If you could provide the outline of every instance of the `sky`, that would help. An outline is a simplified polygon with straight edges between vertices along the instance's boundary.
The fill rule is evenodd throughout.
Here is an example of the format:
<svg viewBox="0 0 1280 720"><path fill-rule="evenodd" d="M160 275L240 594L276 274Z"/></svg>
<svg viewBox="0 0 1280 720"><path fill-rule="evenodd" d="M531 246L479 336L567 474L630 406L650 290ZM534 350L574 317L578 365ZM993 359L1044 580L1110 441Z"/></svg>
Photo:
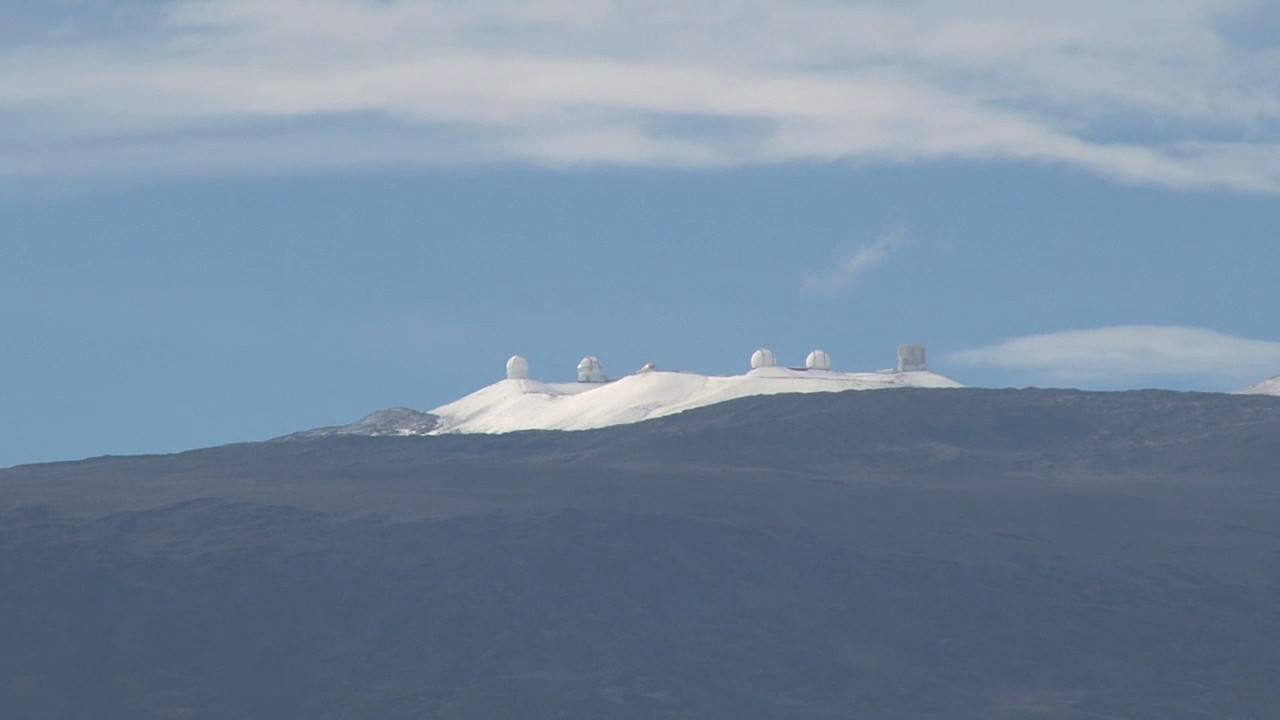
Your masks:
<svg viewBox="0 0 1280 720"><path fill-rule="evenodd" d="M98 455L175 451L348 422L385 406L431 409L500 378L508 355L525 354L536 378L569 381L582 354L597 354L613 376L655 361L662 368L741 373L755 347L770 346L790 365L821 346L844 371L891 367L898 343L927 343L933 369L969 385L1230 391L1280 373L1280 326L1275 311L1280 262L1280 4L1242 0L1095 2L739 2L294 0L65 0L22 4L0 24L0 466Z"/></svg>

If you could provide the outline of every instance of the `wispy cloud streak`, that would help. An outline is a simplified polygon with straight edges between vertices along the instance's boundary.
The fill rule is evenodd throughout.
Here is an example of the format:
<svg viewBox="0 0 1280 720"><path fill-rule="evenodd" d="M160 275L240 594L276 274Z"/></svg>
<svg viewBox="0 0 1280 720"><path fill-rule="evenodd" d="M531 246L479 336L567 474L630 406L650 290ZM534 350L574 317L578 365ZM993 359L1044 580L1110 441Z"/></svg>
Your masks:
<svg viewBox="0 0 1280 720"><path fill-rule="evenodd" d="M0 55L0 175L97 173L129 168L234 172L253 169L265 143L280 170L386 163L390 154L412 164L515 160L543 164L618 164L707 167L809 160L910 161L941 158L1044 162L1078 167L1126 182L1267 192L1279 190L1280 48L1236 41L1221 21L1250 12L1247 0L1185 0L1052 4L923 0L911 4L822 0L744 0L712 7L669 0L479 0L463 3L356 0L176 0L141 13L128 34L77 32L70 37L30 30ZM315 150L317 131L350 131L362 140ZM671 132L671 118L700 118L699 131ZM744 119L761 129L745 137L728 129Z"/></svg>
<svg viewBox="0 0 1280 720"><path fill-rule="evenodd" d="M859 246L846 254L831 268L822 272L810 273L804 277L804 288L812 292L830 295L835 295L853 288L864 276L867 272L881 264L887 259L892 251L905 245L906 241L902 233L894 232L885 235L873 242Z"/></svg>

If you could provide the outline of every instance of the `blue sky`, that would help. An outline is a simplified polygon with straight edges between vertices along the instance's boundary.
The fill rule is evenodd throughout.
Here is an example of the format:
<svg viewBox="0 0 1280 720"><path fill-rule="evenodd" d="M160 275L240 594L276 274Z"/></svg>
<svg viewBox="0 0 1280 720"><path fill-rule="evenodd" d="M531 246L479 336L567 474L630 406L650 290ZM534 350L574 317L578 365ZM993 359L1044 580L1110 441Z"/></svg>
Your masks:
<svg viewBox="0 0 1280 720"><path fill-rule="evenodd" d="M83 1L23 9L0 43L0 465L103 454L170 451L349 421L388 405L431 408L499 378L507 355L526 354L537 378L568 379L579 356L597 353L614 374L647 363L711 373L741 372L752 349L766 344L795 364L814 346L828 349L840 370L887 368L899 342L927 342L935 369L968 384L1231 390L1280 372L1280 329L1273 311L1280 256L1280 89L1280 19L1273 6L1243 2L1084 3L1070 12L1006 3L741 2L698 13L679 3L557 1L468 3L184 1L145 5Z"/></svg>

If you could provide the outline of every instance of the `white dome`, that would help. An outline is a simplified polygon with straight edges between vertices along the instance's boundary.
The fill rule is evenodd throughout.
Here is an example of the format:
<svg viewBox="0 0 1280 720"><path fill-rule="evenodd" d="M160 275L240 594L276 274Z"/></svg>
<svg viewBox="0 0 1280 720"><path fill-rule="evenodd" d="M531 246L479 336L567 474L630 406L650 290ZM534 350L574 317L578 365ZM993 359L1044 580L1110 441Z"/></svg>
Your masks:
<svg viewBox="0 0 1280 720"><path fill-rule="evenodd" d="M527 379L529 376L529 363L523 356L517 355L513 355L507 362L506 367L507 379Z"/></svg>
<svg viewBox="0 0 1280 720"><path fill-rule="evenodd" d="M772 350L765 348L760 348L753 353L750 359L750 365L751 369L758 369L764 367L776 367L776 358Z"/></svg>
<svg viewBox="0 0 1280 720"><path fill-rule="evenodd" d="M586 356L578 363L578 382L604 382L605 378L601 361L596 356Z"/></svg>
<svg viewBox="0 0 1280 720"><path fill-rule="evenodd" d="M826 370L831 370L831 361L830 357L826 351L819 349L815 349L807 356L805 364L807 369Z"/></svg>
<svg viewBox="0 0 1280 720"><path fill-rule="evenodd" d="M637 372L637 374L643 374L647 373L656 372L658 368L654 362L648 362L643 365Z"/></svg>

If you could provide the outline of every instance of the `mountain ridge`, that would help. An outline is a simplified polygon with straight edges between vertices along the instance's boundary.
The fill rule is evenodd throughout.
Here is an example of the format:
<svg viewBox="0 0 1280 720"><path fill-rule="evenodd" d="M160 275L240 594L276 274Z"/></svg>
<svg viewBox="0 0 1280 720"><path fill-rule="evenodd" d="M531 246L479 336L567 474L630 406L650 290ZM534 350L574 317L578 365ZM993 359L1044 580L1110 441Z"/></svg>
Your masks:
<svg viewBox="0 0 1280 720"><path fill-rule="evenodd" d="M1280 375L1266 380L1262 381L1238 391L1239 394L1256 394L1280 396Z"/></svg>
<svg viewBox="0 0 1280 720"><path fill-rule="evenodd" d="M206 448L168 455L96 458L0 471L0 717L267 718L559 717L782 719L1108 717L1163 720L1265 716L1280 703L1280 628L1274 623L1280 538L1280 401L1272 397L1151 391L1108 393L1050 390L902 389L887 393L848 392L748 397L647 421L592 430L410 436L336 434Z"/></svg>
<svg viewBox="0 0 1280 720"><path fill-rule="evenodd" d="M1101 482L1106 478L1160 474L1170 483L1180 478L1206 483L1226 476L1237 482L1265 482L1280 464L1280 402L1266 396L1146 391L1099 393L1065 390L902 389L892 393L825 393L747 397L640 423L573 432L535 430L500 434L382 435L295 435L268 441L199 449L168 455L108 457L0 470L0 481L20 477L33 484L38 477L95 477L100 485L126 482L140 473L183 478L196 483L186 490L160 485L160 497L190 497L201 484L195 478L223 478L244 497L256 497L251 479L304 476L328 482L361 472L395 476L459 465L643 471L656 467L665 472L713 467L825 477L878 476L910 480L964 477L1010 478L1030 474L1040 481ZM70 480L61 491L33 486L36 493L80 500Z"/></svg>

